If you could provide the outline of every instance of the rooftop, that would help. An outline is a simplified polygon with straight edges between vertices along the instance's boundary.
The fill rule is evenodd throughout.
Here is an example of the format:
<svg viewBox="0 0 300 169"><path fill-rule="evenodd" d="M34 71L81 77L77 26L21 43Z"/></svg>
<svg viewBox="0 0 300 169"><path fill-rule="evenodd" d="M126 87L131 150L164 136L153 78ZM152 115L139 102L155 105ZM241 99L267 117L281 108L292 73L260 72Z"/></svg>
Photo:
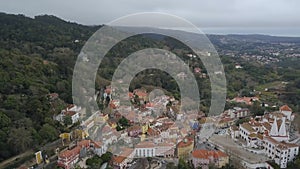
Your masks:
<svg viewBox="0 0 300 169"><path fill-rule="evenodd" d="M181 148L189 146L192 144L193 144L194 140L190 138L186 138L184 139L180 142L178 144L178 148Z"/></svg>
<svg viewBox="0 0 300 169"><path fill-rule="evenodd" d="M199 150L195 150L192 152L192 156L195 158L204 159L214 158L216 159L224 157L228 157L228 155L221 151L211 151L203 149Z"/></svg>
<svg viewBox="0 0 300 169"><path fill-rule="evenodd" d="M283 105L285 106L280 107L280 111L292 111L292 109L287 105Z"/></svg>
<svg viewBox="0 0 300 169"><path fill-rule="evenodd" d="M80 146L76 146L76 147L70 150L66 150L61 152L59 155L60 158L69 158L73 156L79 155L81 148Z"/></svg>
<svg viewBox="0 0 300 169"><path fill-rule="evenodd" d="M241 128L242 127L247 130L251 133L251 132L255 132L255 131L248 122L244 122L246 123L241 124Z"/></svg>
<svg viewBox="0 0 300 169"><path fill-rule="evenodd" d="M141 142L136 145L135 148L151 148L155 147L155 144L152 142L144 141L146 142Z"/></svg>

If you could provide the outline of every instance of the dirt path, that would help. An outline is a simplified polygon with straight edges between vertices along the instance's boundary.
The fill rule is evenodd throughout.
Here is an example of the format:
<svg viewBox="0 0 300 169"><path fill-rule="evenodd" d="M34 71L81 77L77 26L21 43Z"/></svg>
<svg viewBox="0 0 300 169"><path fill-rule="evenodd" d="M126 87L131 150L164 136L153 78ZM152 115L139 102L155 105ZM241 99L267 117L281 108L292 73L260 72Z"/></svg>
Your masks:
<svg viewBox="0 0 300 169"><path fill-rule="evenodd" d="M0 163L0 168L4 168L8 165L13 163L16 159L20 159L27 156L32 155L34 152L31 150L29 150L23 153L10 158Z"/></svg>

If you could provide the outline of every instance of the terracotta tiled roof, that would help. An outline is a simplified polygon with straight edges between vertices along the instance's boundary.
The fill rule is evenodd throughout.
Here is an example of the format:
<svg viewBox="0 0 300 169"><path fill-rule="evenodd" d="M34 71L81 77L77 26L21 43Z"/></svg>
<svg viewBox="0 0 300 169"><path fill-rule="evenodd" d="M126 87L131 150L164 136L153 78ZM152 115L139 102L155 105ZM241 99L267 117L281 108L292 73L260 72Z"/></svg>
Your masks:
<svg viewBox="0 0 300 169"><path fill-rule="evenodd" d="M94 147L97 148L102 148L100 147L104 144L102 142L98 141L93 141Z"/></svg>
<svg viewBox="0 0 300 169"><path fill-rule="evenodd" d="M130 121L134 121L136 117L136 113L134 111L130 111L129 113L125 115L125 118L129 120Z"/></svg>
<svg viewBox="0 0 300 169"><path fill-rule="evenodd" d="M131 155L133 153L134 149L130 148L123 148L122 152L121 152L120 156L127 157Z"/></svg>
<svg viewBox="0 0 300 169"><path fill-rule="evenodd" d="M121 156L114 156L113 159L113 163L119 164L123 162L126 158L127 157Z"/></svg>
<svg viewBox="0 0 300 169"><path fill-rule="evenodd" d="M131 99L133 96L134 96L132 92L129 92L128 95Z"/></svg>
<svg viewBox="0 0 300 169"><path fill-rule="evenodd" d="M280 143L271 137L268 136L263 139L266 140L276 145L276 144Z"/></svg>
<svg viewBox="0 0 300 169"><path fill-rule="evenodd" d="M267 140L273 144L278 148L282 150L290 148L299 147L299 145L291 143L287 143L283 141L281 142L279 142L274 139L270 137L265 137L265 140Z"/></svg>
<svg viewBox="0 0 300 169"><path fill-rule="evenodd" d="M155 144L153 142L149 142L145 141L147 142L142 142L138 143L135 147L138 148L151 148L155 147Z"/></svg>
<svg viewBox="0 0 300 169"><path fill-rule="evenodd" d="M84 147L89 147L90 145L90 140L83 140L79 142L78 141L77 146Z"/></svg>
<svg viewBox="0 0 300 169"><path fill-rule="evenodd" d="M155 130L151 128L148 128L147 133L148 135L152 136L156 136L160 134L159 131Z"/></svg>
<svg viewBox="0 0 300 169"><path fill-rule="evenodd" d="M227 157L228 155L221 151L212 151L206 150L202 149L204 150L194 150L192 153L192 155L194 158L205 159L213 158L218 159L218 158Z"/></svg>
<svg viewBox="0 0 300 169"><path fill-rule="evenodd" d="M106 88L108 89L105 89L105 93L110 94L111 93L111 89L110 88Z"/></svg>
<svg viewBox="0 0 300 169"><path fill-rule="evenodd" d="M59 155L60 158L70 158L70 157L78 155L80 153L81 147L80 146L76 146L76 147L70 150L66 150L61 152Z"/></svg>
<svg viewBox="0 0 300 169"><path fill-rule="evenodd" d="M292 109L287 105L285 105L279 108L281 109L279 110L284 111L292 111Z"/></svg>
<svg viewBox="0 0 300 169"><path fill-rule="evenodd" d="M69 109L73 108L75 105L74 104L70 104L66 107Z"/></svg>
<svg viewBox="0 0 300 169"><path fill-rule="evenodd" d="M147 95L147 93L142 91L137 91L133 94L135 94L140 97L146 97Z"/></svg>
<svg viewBox="0 0 300 169"><path fill-rule="evenodd" d="M64 113L65 115L72 116L76 114L76 112L74 111L68 111Z"/></svg>
<svg viewBox="0 0 300 169"><path fill-rule="evenodd" d="M134 125L136 126L132 126L127 129L127 131L132 131L141 130L142 129L141 126Z"/></svg>
<svg viewBox="0 0 300 169"><path fill-rule="evenodd" d="M163 143L159 143L158 146L163 147L171 147L175 146L174 143L170 142L161 142Z"/></svg>
<svg viewBox="0 0 300 169"><path fill-rule="evenodd" d="M189 146L192 144L193 144L194 140L193 142L193 139L189 138L185 138L180 142L178 144L178 148L181 148Z"/></svg>
<svg viewBox="0 0 300 169"><path fill-rule="evenodd" d="M221 151L215 151L215 158L225 157L229 156L227 154Z"/></svg>

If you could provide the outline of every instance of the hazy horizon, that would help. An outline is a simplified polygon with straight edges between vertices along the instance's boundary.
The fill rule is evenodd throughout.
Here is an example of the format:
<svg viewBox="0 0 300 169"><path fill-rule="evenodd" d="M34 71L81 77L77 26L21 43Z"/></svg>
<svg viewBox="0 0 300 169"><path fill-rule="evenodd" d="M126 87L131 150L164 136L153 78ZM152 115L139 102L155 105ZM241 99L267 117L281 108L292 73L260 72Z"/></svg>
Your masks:
<svg viewBox="0 0 300 169"><path fill-rule="evenodd" d="M228 35L232 34L245 35L251 35L255 34L264 35L274 36L285 37L300 37L300 29L296 27L201 27L197 26L202 32L206 34L219 35ZM23 13L11 13L3 11L0 11L0 12L8 14L19 15L23 15L30 18L34 18L36 16L48 15L57 17L65 21L84 25L89 26L93 26L102 25L106 23L94 24L86 24L71 20L69 20L53 14L49 14L45 13L33 16L29 16ZM189 29L181 28L177 28L174 30L180 30L190 32Z"/></svg>
<svg viewBox="0 0 300 169"><path fill-rule="evenodd" d="M283 0L245 0L241 1L233 0L224 1L212 0L208 1L202 0L195 0L179 1L175 2L171 0L160 1L160 0L147 1L133 0L124 1L106 0L91 0L87 1L73 0L57 1L59 0L47 0L41 1L29 0L25 1L21 0L12 0L8 1L0 1L0 11L13 14L23 14L30 17L44 14L53 15L68 21L86 25L99 25L104 24L121 17L135 13L152 12L166 13L183 18L191 22L206 33L213 34L262 34L278 36L295 36L300 37L300 11L298 8L300 5L300 1L294 0L285 1Z"/></svg>

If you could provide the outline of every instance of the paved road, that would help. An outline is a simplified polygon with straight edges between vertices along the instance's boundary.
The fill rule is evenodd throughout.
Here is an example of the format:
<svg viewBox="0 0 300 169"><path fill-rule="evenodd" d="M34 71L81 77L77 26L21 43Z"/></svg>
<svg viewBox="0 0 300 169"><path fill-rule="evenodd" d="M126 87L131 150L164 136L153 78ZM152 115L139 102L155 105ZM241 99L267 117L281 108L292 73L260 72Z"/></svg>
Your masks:
<svg viewBox="0 0 300 169"><path fill-rule="evenodd" d="M260 163L269 160L266 156L259 154L255 154L250 152L246 150L242 147L234 142L228 135L214 135L209 139L209 143L210 142L225 149L225 151L231 155L233 155L243 160L253 164L256 163Z"/></svg>

